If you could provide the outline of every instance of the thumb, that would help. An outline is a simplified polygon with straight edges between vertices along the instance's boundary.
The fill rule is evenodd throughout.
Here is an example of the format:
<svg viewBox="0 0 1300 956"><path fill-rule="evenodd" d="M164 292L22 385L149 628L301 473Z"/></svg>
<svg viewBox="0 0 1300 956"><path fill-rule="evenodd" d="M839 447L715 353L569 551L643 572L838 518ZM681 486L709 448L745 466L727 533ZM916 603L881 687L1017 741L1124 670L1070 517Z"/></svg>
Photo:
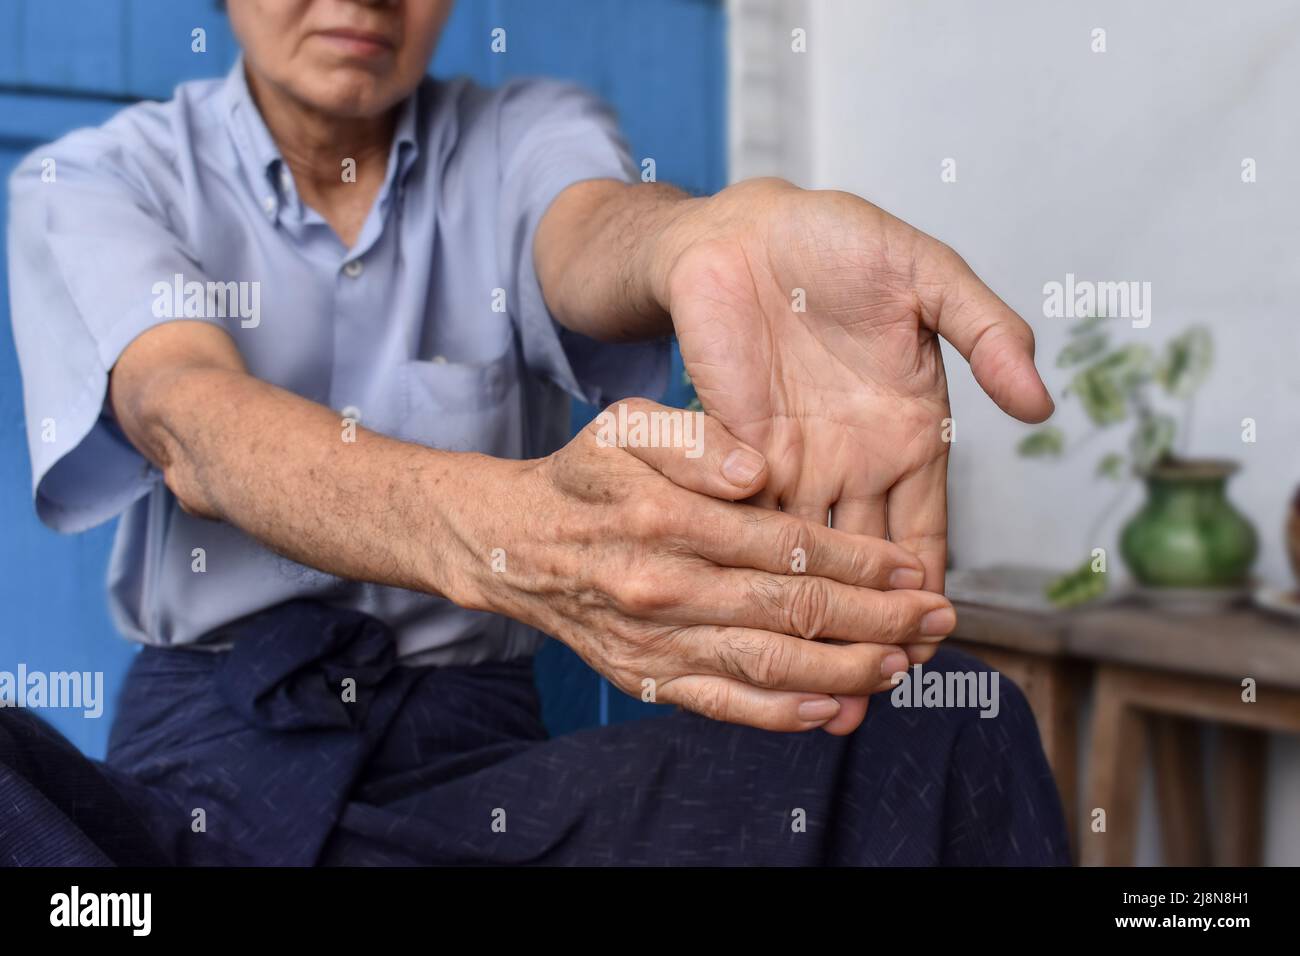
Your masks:
<svg viewBox="0 0 1300 956"><path fill-rule="evenodd" d="M768 477L766 461L760 453L737 439L718 421L702 412L667 407L643 398L631 398L610 405L590 424L599 445L616 444L684 489L726 500L743 500L763 489Z"/></svg>
<svg viewBox="0 0 1300 956"><path fill-rule="evenodd" d="M968 362L978 383L1003 411L1019 420L1035 423L1045 420L1054 410L1054 404L1034 364L1034 335L1030 326L983 283L957 253L940 243L934 241L927 262L923 262L919 282L925 323L953 345Z"/></svg>

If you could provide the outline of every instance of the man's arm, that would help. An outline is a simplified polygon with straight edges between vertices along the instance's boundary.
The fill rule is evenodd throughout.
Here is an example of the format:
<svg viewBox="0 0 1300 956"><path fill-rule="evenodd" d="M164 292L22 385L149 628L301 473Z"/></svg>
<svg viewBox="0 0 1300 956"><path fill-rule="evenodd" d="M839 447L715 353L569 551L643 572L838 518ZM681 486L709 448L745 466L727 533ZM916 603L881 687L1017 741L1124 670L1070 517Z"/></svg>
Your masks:
<svg viewBox="0 0 1300 956"><path fill-rule="evenodd" d="M474 508L460 456L394 440L358 426L350 430L354 441L344 441L345 422L333 411L249 375L230 336L209 323L177 321L160 325L134 340L115 365L110 381L110 399L115 417L132 443L163 472L166 484L189 514L234 524L292 560L341 576L437 593L463 602L468 597L456 582L452 546L457 530L447 525L447 515ZM479 473L518 464L473 455ZM446 508L427 507L433 500L455 502Z"/></svg>
<svg viewBox="0 0 1300 956"><path fill-rule="evenodd" d="M137 336L115 364L110 381L111 409L131 442L163 472L167 485L189 513L233 524L293 560L342 576L440 594L463 606L507 615L559 638L626 692L641 693L646 678L655 681L657 699L719 718L785 731L823 726L840 709L829 694L864 694L883 688L901 665L894 644L939 639L951 628L952 610L944 598L914 589L922 576L916 557L886 542L861 539L729 501L751 496L766 479L762 458L708 420L699 460L666 449L603 447L590 427L546 460L519 462L404 443L355 427L355 441L344 441L345 423L334 412L250 376L227 333L207 323L169 322ZM804 574L791 574L789 554L797 547L808 557ZM809 638L828 637L853 643L832 647ZM495 568L491 556L499 548L506 564Z"/></svg>
<svg viewBox="0 0 1300 956"><path fill-rule="evenodd" d="M601 341L635 341L671 335L674 331L662 298L671 253L666 247L683 215L698 203L677 188L664 184L631 185L611 179L582 181L568 188L554 201L541 220L534 242L534 262L548 308L562 326Z"/></svg>

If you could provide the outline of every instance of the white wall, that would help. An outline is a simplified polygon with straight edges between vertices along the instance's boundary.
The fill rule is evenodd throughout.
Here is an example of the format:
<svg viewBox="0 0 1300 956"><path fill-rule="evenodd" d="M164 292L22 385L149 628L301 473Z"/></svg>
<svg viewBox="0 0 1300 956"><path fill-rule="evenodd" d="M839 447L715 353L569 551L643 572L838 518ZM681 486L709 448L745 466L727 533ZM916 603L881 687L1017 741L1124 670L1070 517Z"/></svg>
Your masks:
<svg viewBox="0 0 1300 956"><path fill-rule="evenodd" d="M1048 386L1058 395L1067 377L1052 366L1069 320L1043 318L1043 284L1066 277L1152 282L1152 327L1125 332L1126 340L1157 345L1193 321L1210 326L1217 351L1213 374L1200 393L1186 451L1242 461L1230 495L1261 531L1259 575L1277 585L1292 580L1281 537L1285 510L1300 477L1300 7L1294 0L1158 0L1073 3L1036 0L733 0L732 159L735 177L778 173L808 186L850 189L956 247L979 274L1034 326ZM1127 434L1104 435L1066 464L1022 461L1013 446L1029 429L1004 417L978 388L957 354L946 352L957 433L950 478L952 547L959 567L1006 562L1070 566L1088 555L1088 529L1113 496L1091 476L1101 451L1120 446ZM1283 803L1283 781L1294 791L1300 752L1294 741L1275 741L1270 862L1300 862L1300 807ZM1118 526L1140 501L1135 487L1094 544L1113 547ZM1055 420L1073 438L1089 430L1077 404L1064 401ZM791 53L790 31L806 29L808 53ZM1257 162L1258 182L1241 182L1241 162L1248 156ZM1241 420L1258 421L1258 443L1241 442ZM956 159L957 182L940 181L943 159ZM1092 52L1092 30L1105 28L1107 52Z"/></svg>

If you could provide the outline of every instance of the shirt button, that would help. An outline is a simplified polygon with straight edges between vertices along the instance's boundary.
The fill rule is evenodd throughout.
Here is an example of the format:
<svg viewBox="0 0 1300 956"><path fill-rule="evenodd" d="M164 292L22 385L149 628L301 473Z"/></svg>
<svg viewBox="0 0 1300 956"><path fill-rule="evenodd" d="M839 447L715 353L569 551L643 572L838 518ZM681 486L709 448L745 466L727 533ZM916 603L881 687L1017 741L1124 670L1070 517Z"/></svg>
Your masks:
<svg viewBox="0 0 1300 956"><path fill-rule="evenodd" d="M350 278L358 278L362 273L364 268L362 262L357 258L346 263L343 267L344 274Z"/></svg>
<svg viewBox="0 0 1300 956"><path fill-rule="evenodd" d="M293 183L291 174L287 168L282 168L280 174L280 183L282 188L285 192L289 192L292 188Z"/></svg>
<svg viewBox="0 0 1300 956"><path fill-rule="evenodd" d="M272 215L276 212L277 203L274 196L269 195L263 198L263 205L265 210L268 215Z"/></svg>

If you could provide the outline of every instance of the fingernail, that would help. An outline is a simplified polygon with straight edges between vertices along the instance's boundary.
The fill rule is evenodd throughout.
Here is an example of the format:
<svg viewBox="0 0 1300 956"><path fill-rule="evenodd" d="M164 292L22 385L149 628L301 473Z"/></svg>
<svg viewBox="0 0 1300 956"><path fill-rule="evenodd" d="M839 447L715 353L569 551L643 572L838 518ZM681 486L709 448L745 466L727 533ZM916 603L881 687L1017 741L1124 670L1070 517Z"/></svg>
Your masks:
<svg viewBox="0 0 1300 956"><path fill-rule="evenodd" d="M840 709L840 703L832 698L822 698L802 702L798 707L797 712L800 719L807 722L825 721L835 716Z"/></svg>
<svg viewBox="0 0 1300 956"><path fill-rule="evenodd" d="M897 673L906 673L909 663L906 653L899 651L893 651L884 658L881 665L881 674L883 678L891 680Z"/></svg>
<svg viewBox="0 0 1300 956"><path fill-rule="evenodd" d="M956 627L956 614L951 608L942 608L926 613L920 621L920 632L922 636L943 636L949 634Z"/></svg>
<svg viewBox="0 0 1300 956"><path fill-rule="evenodd" d="M891 573L888 586L892 589L920 589L924 582L924 575L922 571L911 568L898 568Z"/></svg>
<svg viewBox="0 0 1300 956"><path fill-rule="evenodd" d="M722 466L722 471L727 480L738 487L745 488L751 484L764 466L764 458L756 452L746 448L739 448L732 451L725 459Z"/></svg>

